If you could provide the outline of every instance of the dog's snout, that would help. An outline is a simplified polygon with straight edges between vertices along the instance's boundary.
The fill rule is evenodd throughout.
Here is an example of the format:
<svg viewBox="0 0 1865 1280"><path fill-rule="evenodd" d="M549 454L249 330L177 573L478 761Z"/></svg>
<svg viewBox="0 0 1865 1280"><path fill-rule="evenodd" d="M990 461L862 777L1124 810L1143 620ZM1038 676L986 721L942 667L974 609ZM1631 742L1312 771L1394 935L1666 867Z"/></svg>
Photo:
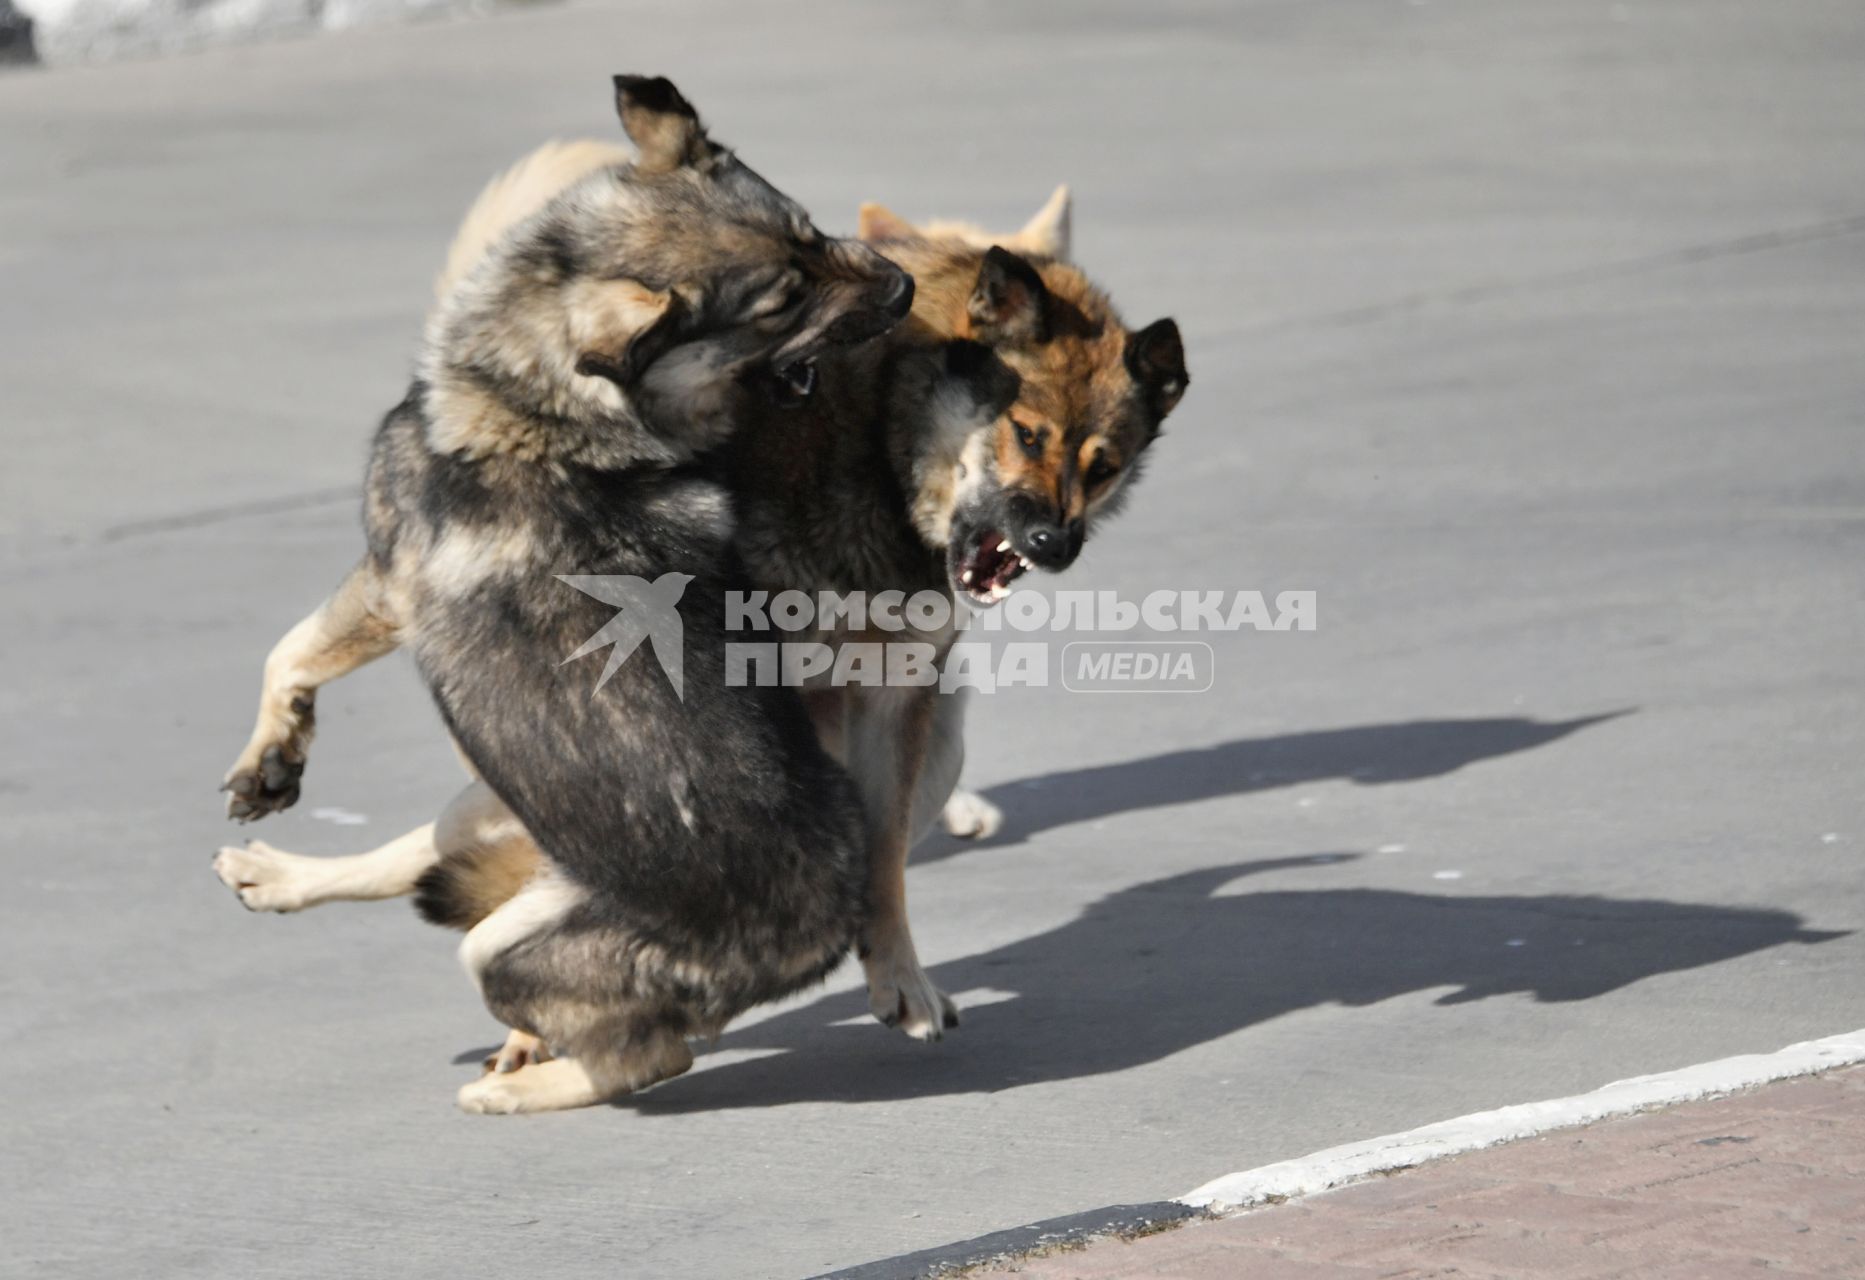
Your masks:
<svg viewBox="0 0 1865 1280"><path fill-rule="evenodd" d="M896 268L894 274L895 278L888 287L888 291L881 305L886 314L895 319L903 319L910 311L916 288L914 278L905 271Z"/></svg>
<svg viewBox="0 0 1865 1280"><path fill-rule="evenodd" d="M1073 562L1080 552L1085 536L1084 522L1076 519L1065 526L1050 522L1033 523L1024 530L1022 540L1027 557L1044 569L1054 571L1065 568Z"/></svg>

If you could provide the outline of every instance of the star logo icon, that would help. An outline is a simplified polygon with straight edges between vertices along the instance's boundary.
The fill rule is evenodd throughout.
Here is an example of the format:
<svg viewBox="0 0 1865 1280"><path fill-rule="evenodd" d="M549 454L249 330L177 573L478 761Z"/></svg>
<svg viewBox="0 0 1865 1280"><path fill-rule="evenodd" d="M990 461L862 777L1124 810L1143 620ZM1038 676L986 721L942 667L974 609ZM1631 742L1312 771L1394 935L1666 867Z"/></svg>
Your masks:
<svg viewBox="0 0 1865 1280"><path fill-rule="evenodd" d="M557 575L558 580L595 599L619 609L618 613L563 661L562 666L608 646L612 647L593 692L599 692L626 660L647 640L676 694L683 701L683 623L676 606L694 576L670 571L651 581L634 575Z"/></svg>

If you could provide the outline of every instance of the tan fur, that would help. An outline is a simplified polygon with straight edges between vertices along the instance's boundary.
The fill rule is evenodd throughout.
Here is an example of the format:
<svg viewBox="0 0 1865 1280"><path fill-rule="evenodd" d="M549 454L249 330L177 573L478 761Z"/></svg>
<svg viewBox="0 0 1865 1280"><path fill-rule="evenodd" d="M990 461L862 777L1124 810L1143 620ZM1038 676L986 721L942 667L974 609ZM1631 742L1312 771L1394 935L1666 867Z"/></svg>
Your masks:
<svg viewBox="0 0 1865 1280"><path fill-rule="evenodd" d="M642 1089L682 1074L691 1067L694 1054L683 1039L663 1031L646 1036L618 1051L530 1062L508 1073L493 1072L460 1089L456 1099L461 1110L476 1114L516 1114L569 1109L587 1106Z"/></svg>
<svg viewBox="0 0 1865 1280"><path fill-rule="evenodd" d="M401 641L384 585L367 560L352 570L334 594L287 633L266 658L257 720L249 741L224 779L229 815L244 820L287 806L296 798L298 781L315 729L314 699L318 688L395 649Z"/></svg>
<svg viewBox="0 0 1865 1280"><path fill-rule="evenodd" d="M929 979L919 962L908 922L905 875L908 854L915 837L915 809L940 699L933 688L849 688L848 764L869 807L870 843L870 924L863 937L861 957L868 984L870 1013L886 1025L898 1027L916 1039L939 1040L946 1026L958 1023L955 1005Z"/></svg>
<svg viewBox="0 0 1865 1280"><path fill-rule="evenodd" d="M630 151L613 142L586 139L548 142L493 179L474 201L448 250L445 265L434 286L437 300L449 294L502 236L545 206L549 201L595 170L631 160Z"/></svg>
<svg viewBox="0 0 1865 1280"><path fill-rule="evenodd" d="M916 225L879 203L865 203L858 209L857 234L862 239L874 242L902 239L954 240L980 250L998 245L1017 253L1068 260L1071 250L1072 228L1072 197L1067 184L1059 185L1042 208L1017 232L1008 234L994 233L966 220L938 220Z"/></svg>
<svg viewBox="0 0 1865 1280"><path fill-rule="evenodd" d="M544 1043L533 1034L514 1029L509 1031L504 1045L494 1054L487 1057L483 1064L486 1072L504 1074L513 1072L528 1065L539 1064L550 1060L552 1056Z"/></svg>
<svg viewBox="0 0 1865 1280"><path fill-rule="evenodd" d="M249 841L244 847L224 846L213 862L214 871L249 910L288 913L335 901L373 901L400 896L410 892L419 876L436 861L435 824L429 823L368 853L341 857L308 857L279 850L259 840Z"/></svg>
<svg viewBox="0 0 1865 1280"><path fill-rule="evenodd" d="M462 925L477 923L510 899L532 879L543 866L542 855L527 833L519 828L510 839L450 852L443 863L454 881L456 898L465 909Z"/></svg>
<svg viewBox="0 0 1865 1280"><path fill-rule="evenodd" d="M1123 357L1129 334L1107 296L1073 265L1055 260L1033 259L1051 298L1051 340L1031 346L1000 347L999 354L1022 378L1018 399L1000 419L989 447L1001 482L1049 500L1069 519L1096 514L1116 496L1145 440L1110 429L1119 419L1112 410L1130 397L1135 383ZM975 280L978 256L974 249L949 250L930 242L890 245L889 253L917 277L914 316L938 332L973 337L973 322L967 306ZM1019 442L1018 425L1035 431L1042 439L1041 457L1029 458ZM1113 470L1108 477L1091 485L1088 470L1098 456Z"/></svg>
<svg viewBox="0 0 1865 1280"><path fill-rule="evenodd" d="M578 360L593 349L618 359L629 343L665 312L672 298L627 280L601 281L578 280L559 290L533 289L465 328L468 336L446 344L442 338L457 314L485 308L488 300L470 285L454 290L430 317L428 350L421 373L429 385L432 419L428 440L434 451L478 458L498 453L533 462L574 449L577 437L565 433L558 419L582 420L623 410L622 394L610 379L578 374ZM520 412L459 370L469 359L542 386L537 412Z"/></svg>

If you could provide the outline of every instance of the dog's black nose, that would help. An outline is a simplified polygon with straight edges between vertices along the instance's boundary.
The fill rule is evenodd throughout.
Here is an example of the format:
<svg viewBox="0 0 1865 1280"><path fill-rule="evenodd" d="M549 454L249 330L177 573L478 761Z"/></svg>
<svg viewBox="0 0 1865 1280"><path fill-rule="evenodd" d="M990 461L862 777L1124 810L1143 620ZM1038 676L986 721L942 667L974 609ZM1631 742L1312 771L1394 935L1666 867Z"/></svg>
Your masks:
<svg viewBox="0 0 1865 1280"><path fill-rule="evenodd" d="M1022 540L1029 559L1045 569L1053 571L1065 568L1072 562L1079 549L1079 543L1070 537L1064 529L1047 523L1030 526L1024 532Z"/></svg>

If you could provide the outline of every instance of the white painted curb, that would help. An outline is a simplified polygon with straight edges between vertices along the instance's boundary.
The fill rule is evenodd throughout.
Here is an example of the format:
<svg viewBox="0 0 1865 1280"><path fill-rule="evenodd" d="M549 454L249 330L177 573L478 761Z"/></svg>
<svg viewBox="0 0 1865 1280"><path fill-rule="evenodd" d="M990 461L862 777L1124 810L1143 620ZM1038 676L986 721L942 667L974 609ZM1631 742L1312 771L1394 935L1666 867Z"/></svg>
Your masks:
<svg viewBox="0 0 1865 1280"><path fill-rule="evenodd" d="M1612 1083L1587 1094L1477 1113L1396 1134L1336 1147L1307 1156L1221 1177L1178 1198L1182 1204L1217 1211L1232 1210L1319 1192L1367 1177L1564 1128L1729 1093L1775 1081L1865 1062L1865 1030L1796 1044L1770 1054L1744 1055Z"/></svg>

